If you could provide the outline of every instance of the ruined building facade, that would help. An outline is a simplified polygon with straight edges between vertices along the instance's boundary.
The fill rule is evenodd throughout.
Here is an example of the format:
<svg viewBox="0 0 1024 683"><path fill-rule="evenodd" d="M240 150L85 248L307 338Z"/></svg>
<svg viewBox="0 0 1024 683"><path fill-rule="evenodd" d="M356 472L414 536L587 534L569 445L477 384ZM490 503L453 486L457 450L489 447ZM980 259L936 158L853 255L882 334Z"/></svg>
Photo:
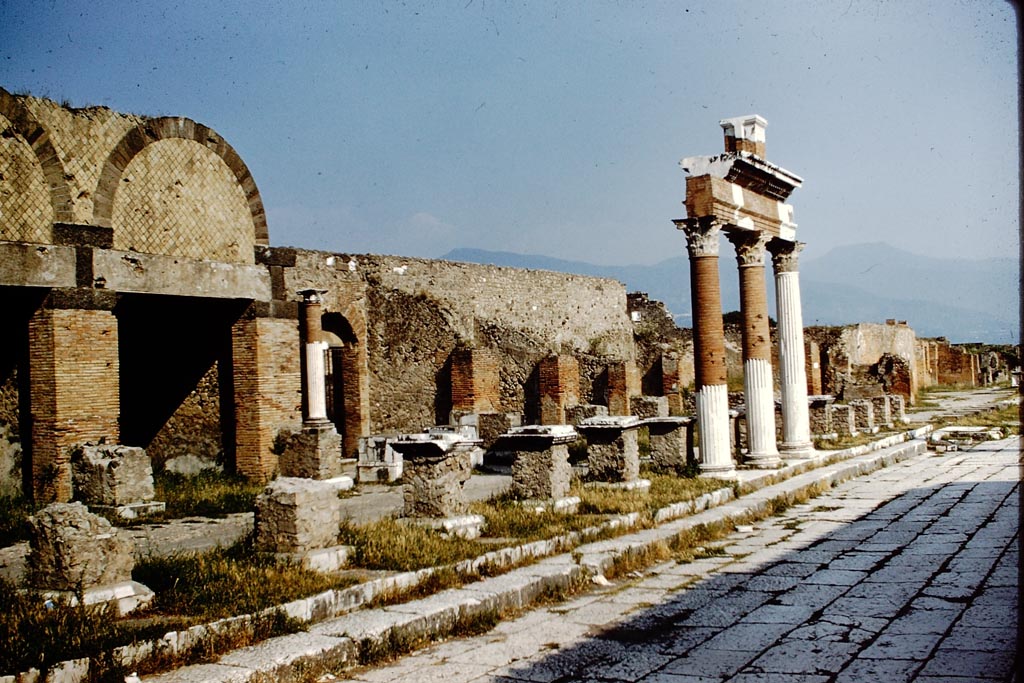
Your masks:
<svg viewBox="0 0 1024 683"><path fill-rule="evenodd" d="M271 248L260 193L244 162L217 132L186 118L151 118L120 114L104 108L70 109L44 99L0 92L0 296L6 305L5 333L0 338L0 457L19 448L24 490L40 500L66 500L71 496L70 449L81 442L102 441L147 447L156 461L197 449L208 456L220 453L228 466L257 481L273 477L277 464L276 436L301 424L298 290L325 289L323 321L330 416L342 435L345 455L354 455L359 436L447 423L452 411L524 414L529 421L542 421L545 403L564 409L570 402L628 405L628 395L640 392L624 286L611 280L416 259ZM548 357L564 370L551 378L539 368Z"/></svg>

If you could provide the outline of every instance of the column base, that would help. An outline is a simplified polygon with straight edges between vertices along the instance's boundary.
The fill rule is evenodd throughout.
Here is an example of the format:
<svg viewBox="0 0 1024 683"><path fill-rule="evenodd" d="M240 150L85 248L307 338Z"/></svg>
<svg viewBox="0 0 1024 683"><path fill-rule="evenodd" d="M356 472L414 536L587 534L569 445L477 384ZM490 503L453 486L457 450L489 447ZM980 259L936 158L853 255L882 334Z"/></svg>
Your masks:
<svg viewBox="0 0 1024 683"><path fill-rule="evenodd" d="M744 457L744 465L758 469L775 469L780 468L783 464L779 453L747 453Z"/></svg>
<svg viewBox="0 0 1024 683"><path fill-rule="evenodd" d="M699 476L705 478L712 478L732 480L737 479L737 473L734 466L708 465L700 462L699 467Z"/></svg>
<svg viewBox="0 0 1024 683"><path fill-rule="evenodd" d="M816 451L812 442L804 442L802 443L783 443L779 445L780 456L784 459L806 459L812 457Z"/></svg>

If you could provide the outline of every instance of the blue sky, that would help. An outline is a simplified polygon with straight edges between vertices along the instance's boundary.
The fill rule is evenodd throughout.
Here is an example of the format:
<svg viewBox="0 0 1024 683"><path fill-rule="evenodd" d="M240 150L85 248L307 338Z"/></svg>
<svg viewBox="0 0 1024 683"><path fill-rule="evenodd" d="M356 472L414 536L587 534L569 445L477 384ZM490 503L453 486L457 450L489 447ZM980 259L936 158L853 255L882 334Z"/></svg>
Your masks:
<svg viewBox="0 0 1024 683"><path fill-rule="evenodd" d="M349 252L373 252L435 257L457 246L504 250L605 263L651 263L684 253L685 241L669 221L682 215L685 175L677 165L681 157L722 152L721 118L757 112L767 119L767 158L806 179L791 200L808 257L842 244L881 241L921 254L956 258L1017 257L1018 147L1016 18L1009 4L974 0L759 2L330 2L56 2L0 0L0 87L84 105L101 105L141 114L186 116L211 126L229 141L247 163L264 197L272 243Z"/></svg>

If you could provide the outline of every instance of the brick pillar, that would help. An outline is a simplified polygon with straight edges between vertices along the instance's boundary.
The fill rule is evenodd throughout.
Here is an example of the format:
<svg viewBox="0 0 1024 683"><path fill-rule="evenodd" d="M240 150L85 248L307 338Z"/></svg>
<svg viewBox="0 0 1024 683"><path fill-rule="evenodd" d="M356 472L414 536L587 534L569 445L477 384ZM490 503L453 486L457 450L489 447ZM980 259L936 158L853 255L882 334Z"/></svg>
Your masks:
<svg viewBox="0 0 1024 683"><path fill-rule="evenodd" d="M780 375L782 398L783 442L778 446L784 457L807 457L813 450L810 434L803 328L798 267L798 253L804 247L802 243L774 238L767 245L771 252L775 276L778 319Z"/></svg>
<svg viewBox="0 0 1024 683"><path fill-rule="evenodd" d="M120 393L117 320L110 310L44 309L36 312L29 321L29 379L32 422L31 451L32 496L36 502L68 502L72 496L70 450L75 444L103 439L116 444L119 440Z"/></svg>
<svg viewBox="0 0 1024 683"><path fill-rule="evenodd" d="M823 393L822 370L820 359L820 345L814 340L805 339L806 347L806 353L805 370L808 380L807 386L808 392L812 395L820 395Z"/></svg>
<svg viewBox="0 0 1024 683"><path fill-rule="evenodd" d="M543 359L539 365L539 392L541 404L541 424L565 424L565 409L579 404L579 388L580 380L578 361L572 355L552 355Z"/></svg>
<svg viewBox="0 0 1024 683"><path fill-rule="evenodd" d="M701 473L714 476L731 476L735 474L730 445L728 398L727 394L726 361L718 268L718 243L719 225L711 218L691 218L675 222L678 228L685 231L690 264L692 307L694 326L694 354L696 394Z"/></svg>
<svg viewBox="0 0 1024 683"><path fill-rule="evenodd" d="M610 364L607 368L607 402L609 415L631 415L630 397L639 395L639 375L635 365L632 361L624 361Z"/></svg>
<svg viewBox="0 0 1024 683"><path fill-rule="evenodd" d="M670 415L683 415L682 391L687 387L683 377L683 364L677 353L663 353L661 358L662 370L662 393L668 399Z"/></svg>
<svg viewBox="0 0 1024 683"><path fill-rule="evenodd" d="M781 464L776 444L774 412L774 389L771 356L771 348L764 266L767 235L759 232L735 230L726 235L735 247L740 279L741 312L743 320L742 335L744 370L744 397L746 408L747 440L748 444L747 463L759 468L775 468Z"/></svg>
<svg viewBox="0 0 1024 683"><path fill-rule="evenodd" d="M452 410L473 413L497 412L500 404L500 365L497 355L490 349L459 349L453 352L452 357L451 374Z"/></svg>
<svg viewBox="0 0 1024 683"><path fill-rule="evenodd" d="M249 313L232 325L232 374L234 386L235 465L237 472L255 481L267 481L276 472L278 458L273 449L275 436L284 427L298 429L301 423L301 373L299 357L295 352L299 342L297 320L285 318L261 318L253 316Z"/></svg>

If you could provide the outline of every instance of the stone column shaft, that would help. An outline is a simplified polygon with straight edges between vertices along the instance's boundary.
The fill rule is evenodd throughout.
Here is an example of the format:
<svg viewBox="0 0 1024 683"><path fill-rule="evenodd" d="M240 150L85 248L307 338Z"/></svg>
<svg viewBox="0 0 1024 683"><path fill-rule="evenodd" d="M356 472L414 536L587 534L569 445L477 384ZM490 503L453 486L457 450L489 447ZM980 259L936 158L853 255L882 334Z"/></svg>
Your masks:
<svg viewBox="0 0 1024 683"><path fill-rule="evenodd" d="M300 293L304 298L300 311L301 337L303 349L303 396L302 406L304 423L327 423L326 400L325 371L324 355L327 345L322 339L322 325L321 321L322 305L322 292L318 290L304 290Z"/></svg>
<svg viewBox="0 0 1024 683"><path fill-rule="evenodd" d="M782 395L783 439L780 449L784 457L802 457L813 451L810 435L802 316L797 256L802 247L803 243L774 239L767 245L771 252L775 275L778 321L780 369L780 379Z"/></svg>
<svg viewBox="0 0 1024 683"><path fill-rule="evenodd" d="M748 449L747 458L749 464L764 468L777 467L780 463L776 442L771 348L764 266L765 245L768 238L764 233L738 230L727 235L735 247L739 269L741 308L743 320L742 334L744 369L744 390L746 413Z"/></svg>
<svg viewBox="0 0 1024 683"><path fill-rule="evenodd" d="M718 268L718 242L719 226L711 219L689 219L676 223L686 234L690 262L692 307L694 324L694 357L696 381L696 403L699 433L700 467L702 474L713 476L732 476L735 472L731 454L724 336Z"/></svg>

